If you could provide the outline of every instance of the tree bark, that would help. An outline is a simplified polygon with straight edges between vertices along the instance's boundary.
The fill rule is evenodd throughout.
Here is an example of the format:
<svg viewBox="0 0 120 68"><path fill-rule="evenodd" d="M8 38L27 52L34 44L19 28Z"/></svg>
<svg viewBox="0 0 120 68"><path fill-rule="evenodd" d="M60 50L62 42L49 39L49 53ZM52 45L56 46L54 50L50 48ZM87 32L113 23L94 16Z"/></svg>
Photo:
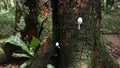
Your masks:
<svg viewBox="0 0 120 68"><path fill-rule="evenodd" d="M25 4L25 1L20 1L19 0L15 1L16 3L16 8L15 6L16 10L15 16L15 20L16 24L15 22L15 27L14 27L16 32L15 32L17 36L24 38L22 36L22 32L24 31L26 26L25 20L26 14L27 16L26 10L28 13L28 9L24 9L28 6L25 6L24 2Z"/></svg>
<svg viewBox="0 0 120 68"><path fill-rule="evenodd" d="M48 63L51 64L55 64L51 61L53 61L52 57L50 57L54 55L54 48L53 43L52 39L53 41L52 35L53 37L52 32L52 20L50 15L48 13L48 17L45 13L45 16L44 16L44 12L47 13L49 12L46 12L44 7L47 6L47 9L49 9L49 5L48 0L39 0L39 3L38 2L37 0L36 3L40 4L39 6L40 10L38 11L42 11L40 12L41 16L43 14L44 18L45 17L45 21L44 19L42 26L42 29L40 33L39 38L41 42L41 43L40 47L39 47L37 52L35 56L34 56L32 60L33 60L31 66L30 64L30 68L46 68L46 67ZM43 13L41 12L43 11Z"/></svg>
<svg viewBox="0 0 120 68"><path fill-rule="evenodd" d="M95 68L99 67L99 62L97 66L96 62L91 62L94 61L93 59L97 58L98 53L98 49L100 45L100 25L101 15L100 4L99 0L81 0L74 0L70 1L66 0L59 0L58 3L58 21L57 21L60 25L60 37L59 41L61 49L60 50L59 64L59 68ZM83 19L83 24L81 26L81 30L78 30L78 26L77 21L78 17L82 17Z"/></svg>

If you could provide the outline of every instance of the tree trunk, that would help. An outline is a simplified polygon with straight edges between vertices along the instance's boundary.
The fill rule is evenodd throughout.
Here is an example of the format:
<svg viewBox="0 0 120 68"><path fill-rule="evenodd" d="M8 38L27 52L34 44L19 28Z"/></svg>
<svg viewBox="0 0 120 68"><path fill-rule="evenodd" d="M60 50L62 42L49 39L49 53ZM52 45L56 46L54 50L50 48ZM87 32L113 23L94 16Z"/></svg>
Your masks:
<svg viewBox="0 0 120 68"><path fill-rule="evenodd" d="M115 0L112 0L111 3L111 10L114 10L115 8Z"/></svg>
<svg viewBox="0 0 120 68"><path fill-rule="evenodd" d="M40 10L38 10L42 12L39 14L44 15L42 16L46 19L44 19L40 33L39 37L40 36L39 38L41 42L41 43L40 47L39 47L37 52L35 56L33 57L33 61L30 67L31 68L46 68L46 66L49 62L49 64L55 64L51 61L53 60L51 56L55 55L54 54L54 48L53 43L52 39L53 41L52 36L52 21L51 17L48 13L47 10L48 12L49 6L48 0L40 0L39 2L37 1L35 2L40 4Z"/></svg>
<svg viewBox="0 0 120 68"><path fill-rule="evenodd" d="M60 55L59 59L60 63L59 64L59 68L98 68L100 63L96 64L98 62L92 62L96 60L92 60L98 57L98 49L100 45L100 25L101 15L100 4L99 0L71 0L73 1L65 0L59 0L58 3L58 21L57 21L60 25L60 37L59 41L61 49L60 50ZM83 24L81 26L80 30L78 30L78 25L77 21L78 17L82 17L83 19Z"/></svg>
<svg viewBox="0 0 120 68"><path fill-rule="evenodd" d="M26 7L24 3L26 2L24 1L20 1L19 0L15 1L16 3L16 8L15 6L16 10L15 17L15 23L16 21L15 26L15 31L17 32L15 32L18 37L22 37L23 38L21 33L25 30L26 25L25 20L27 13L25 12L29 10L24 8L26 8Z"/></svg>
<svg viewBox="0 0 120 68"><path fill-rule="evenodd" d="M104 9L106 9L107 5L107 0L104 0L103 4L104 2Z"/></svg>
<svg viewBox="0 0 120 68"><path fill-rule="evenodd" d="M58 0L58 2L55 2L57 6L56 5L53 9L55 12L55 10L59 12L55 13L53 13L53 16L57 16L55 17L57 18L53 17L53 29L54 29L53 33L55 33L59 34L54 37L58 39L55 40L60 43L60 50L58 62L58 67L56 68L112 68L118 67L108 55L106 52L106 48L101 40L102 40L100 29L101 25L100 26L101 16L101 7L100 0L69 0ZM81 17L83 18L83 22L79 31L78 26L78 25L77 21L79 17ZM56 19L58 20L55 20ZM111 62L113 63L110 63ZM108 65L109 64L111 65Z"/></svg>

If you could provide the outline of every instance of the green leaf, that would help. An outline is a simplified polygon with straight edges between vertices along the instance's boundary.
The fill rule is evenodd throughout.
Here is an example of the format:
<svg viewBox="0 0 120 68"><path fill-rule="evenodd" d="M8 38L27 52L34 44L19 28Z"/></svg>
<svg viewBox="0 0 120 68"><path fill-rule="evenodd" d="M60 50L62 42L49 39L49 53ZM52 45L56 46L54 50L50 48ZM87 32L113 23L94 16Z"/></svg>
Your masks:
<svg viewBox="0 0 120 68"><path fill-rule="evenodd" d="M44 17L41 15L39 15L37 19L38 25L37 23L37 28L40 29L44 20Z"/></svg>
<svg viewBox="0 0 120 68"><path fill-rule="evenodd" d="M33 37L31 42L30 45L30 51L33 52L34 52L36 47L40 44L40 42L37 38Z"/></svg>
<svg viewBox="0 0 120 68"><path fill-rule="evenodd" d="M22 58L23 57L30 58L32 57L27 54L25 54L21 53L23 54L19 53L13 53L12 56L16 58Z"/></svg>
<svg viewBox="0 0 120 68"><path fill-rule="evenodd" d="M44 20L44 18L40 13L39 16L37 18L37 23L38 21L37 28L37 36L39 33Z"/></svg>
<svg viewBox="0 0 120 68"><path fill-rule="evenodd" d="M40 43L40 42L37 38L33 37L31 42L30 47L37 47Z"/></svg>
<svg viewBox="0 0 120 68"><path fill-rule="evenodd" d="M22 64L21 64L19 68L29 68L27 67L31 64L31 60L27 60L29 61L26 61Z"/></svg>
<svg viewBox="0 0 120 68"><path fill-rule="evenodd" d="M37 19L39 26L40 24L40 27L43 22L44 21L44 17L41 15L39 15Z"/></svg>
<svg viewBox="0 0 120 68"><path fill-rule="evenodd" d="M27 46L19 37L15 36L11 36L5 39L0 40L0 43L8 43L12 44L16 46L18 46L23 50L27 52L28 54L33 56L33 55L32 51L31 53Z"/></svg>

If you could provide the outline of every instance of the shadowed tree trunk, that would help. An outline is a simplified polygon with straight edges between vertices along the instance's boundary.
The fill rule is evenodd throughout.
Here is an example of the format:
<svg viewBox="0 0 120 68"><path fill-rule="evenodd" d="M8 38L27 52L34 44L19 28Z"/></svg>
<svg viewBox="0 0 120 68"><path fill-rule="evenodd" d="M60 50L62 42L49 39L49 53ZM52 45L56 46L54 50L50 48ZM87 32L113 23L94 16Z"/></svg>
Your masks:
<svg viewBox="0 0 120 68"><path fill-rule="evenodd" d="M98 68L100 63L96 64L98 62L93 62L96 60L92 60L98 57L98 49L100 45L100 25L101 15L100 4L99 0L59 0L58 3L58 21L57 21L60 25L60 37L59 41L61 49L60 50L59 67L60 68ZM82 17L83 19L83 23L80 30L78 30L78 25L77 21L78 17Z"/></svg>
<svg viewBox="0 0 120 68"><path fill-rule="evenodd" d="M22 33L23 38L24 37L28 36L28 40L30 40L30 42L33 36L38 38L37 33L37 27L38 21L37 23L37 18L40 13L40 11L39 0L34 1L36 0L26 0L25 4L28 8L28 14L25 19L26 25L25 31Z"/></svg>
<svg viewBox="0 0 120 68"><path fill-rule="evenodd" d="M30 67L31 68L46 68L46 66L48 63L53 64L54 64L52 61L51 57L54 53L53 41L51 40L53 40L52 37L52 21L51 17L47 17L49 16L48 12L49 14L49 5L48 0L39 0L39 3L38 1L34 2L36 3L36 8L38 3L39 5L40 10L39 10L41 15L44 17L44 20L41 28L40 35L38 35L41 42L41 43L40 47L39 47L37 52L35 56L33 57L33 61ZM34 3L32 2L31 2L32 4ZM34 6L33 9L35 8Z"/></svg>
<svg viewBox="0 0 120 68"><path fill-rule="evenodd" d="M24 2L25 4L25 1L17 1L19 0L15 1L16 3L16 8L15 6L16 10L15 17L15 23L16 21L15 25L16 35L23 38L21 35L23 34L21 34L24 29L25 31L25 27L26 25L25 20L28 10L29 9L24 9L29 7L25 6Z"/></svg>
<svg viewBox="0 0 120 68"><path fill-rule="evenodd" d="M118 67L114 63L108 56L106 52L106 51L105 47L103 43L101 45L101 35L100 30L101 24L100 26L101 16L101 8L100 0L58 0L58 2L53 1L55 2L53 3L58 3L56 7L53 8L53 12L58 11L57 13L53 13L53 26L54 32L53 30L54 35L55 33L59 34L55 36L57 42L58 41L60 44L60 50L58 62L58 68L105 68ZM80 16L81 17L83 18L83 22L79 31L78 26L77 20ZM56 18L54 17L55 15L56 17ZM109 63L112 62L113 62L113 63ZM104 58L103 56L104 54ZM56 19L58 20L55 20ZM108 65L109 64L111 65Z"/></svg>

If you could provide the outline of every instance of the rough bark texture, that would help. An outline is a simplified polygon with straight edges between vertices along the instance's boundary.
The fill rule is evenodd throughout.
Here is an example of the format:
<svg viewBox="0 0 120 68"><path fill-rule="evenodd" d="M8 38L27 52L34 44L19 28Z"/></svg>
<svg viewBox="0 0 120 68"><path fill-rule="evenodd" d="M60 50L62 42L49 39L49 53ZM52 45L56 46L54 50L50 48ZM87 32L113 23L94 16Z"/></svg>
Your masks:
<svg viewBox="0 0 120 68"><path fill-rule="evenodd" d="M38 37L37 33L38 29L37 29L37 25L38 25L37 18L40 13L40 9L42 8L40 6L43 6L40 3L43 0L40 1L40 0L26 0L26 4L29 7L29 15L26 17L26 23L27 25L26 26L25 32L24 32L25 34L23 34L25 38L25 36L28 36L29 39L28 40L31 40L34 35L34 37L40 38ZM43 65L43 60L41 56L41 53L38 53L39 54L39 56L38 55L36 55L33 57L33 60L29 68L42 68L42 66L45 66ZM40 50L37 50L40 51ZM40 62L40 61L42 61ZM38 65L38 64L40 64ZM40 29L40 28L39 28ZM39 49L39 48L38 49Z"/></svg>
<svg viewBox="0 0 120 68"><path fill-rule="evenodd" d="M26 26L25 30L22 34L23 38L24 37L28 36L28 40L30 40L30 42L33 36L38 38L37 35L37 28L36 27L38 23L37 20L37 18L40 13L39 0L34 1L36 0L26 0L25 4L29 9L28 10L29 12L25 19L26 19Z"/></svg>
<svg viewBox="0 0 120 68"><path fill-rule="evenodd" d="M51 21L47 21L49 22L45 22L48 23L43 25L44 30L43 28L40 38L41 43L42 42L39 48L39 49L36 54L34 58L33 59L32 66L31 64L30 68L46 68L46 66L48 63L53 64L51 61L52 61L51 55L52 56L54 53L54 48L53 43L52 39L53 41L52 34L52 28L51 30L52 26L52 22Z"/></svg>
<svg viewBox="0 0 120 68"><path fill-rule="evenodd" d="M40 29L42 28L37 28L37 24L38 26L39 24L38 20L37 22L38 16L42 13L40 12L43 5L47 0L25 0L21 1L23 0L20 0L16 1L16 23L18 23L17 26L18 28L15 29L19 32L21 32L21 35L23 40L27 40L31 41L31 40L33 36L39 38L40 34L39 36L39 32L38 33L36 32L41 30ZM22 17L22 21L21 19ZM23 26L25 27L22 27Z"/></svg>
<svg viewBox="0 0 120 68"><path fill-rule="evenodd" d="M15 1L16 3L16 8L15 6L16 10L15 16L15 20L16 24L15 22L15 28L16 32L15 32L17 36L21 37L21 34L23 30L24 30L26 25L25 21L25 17L26 17L28 12L28 8L29 7L25 6L25 1L20 1L19 0Z"/></svg>
<svg viewBox="0 0 120 68"><path fill-rule="evenodd" d="M97 63L95 62L91 62L96 58L98 54L97 52L100 44L100 21L101 17L100 2L97 0L59 0L58 3L58 21L60 24L60 41L59 41L61 49L60 50L60 55L59 62L60 60L59 67L60 68L96 68L100 66L94 63ZM83 24L81 26L81 30L78 30L78 26L77 21L78 17L80 17L80 15L83 19Z"/></svg>
<svg viewBox="0 0 120 68"><path fill-rule="evenodd" d="M52 39L52 19L51 19L51 16L48 14L48 16L46 16L46 13L44 17L45 17L45 20L43 21L43 25L42 25L42 31L40 32L40 37L39 36L41 43L40 47L38 48L38 50L35 56L33 57L33 61L31 65L30 68L46 68L46 66L49 62L50 64L55 64L51 61L55 59L52 59L52 57L51 56L53 56L54 53L54 46L53 46L53 41L52 41L53 39ZM44 8L45 4L48 4L48 0L40 0L39 3L40 4L40 8L43 8L43 10L42 9L40 9L42 15L42 11L43 11L43 15L44 15L44 12L48 13L46 11L44 11L46 9ZM49 5L48 5L47 10L49 8ZM49 15L50 17L48 17ZM47 19L46 17L48 17ZM38 2L36 1L36 2Z"/></svg>

